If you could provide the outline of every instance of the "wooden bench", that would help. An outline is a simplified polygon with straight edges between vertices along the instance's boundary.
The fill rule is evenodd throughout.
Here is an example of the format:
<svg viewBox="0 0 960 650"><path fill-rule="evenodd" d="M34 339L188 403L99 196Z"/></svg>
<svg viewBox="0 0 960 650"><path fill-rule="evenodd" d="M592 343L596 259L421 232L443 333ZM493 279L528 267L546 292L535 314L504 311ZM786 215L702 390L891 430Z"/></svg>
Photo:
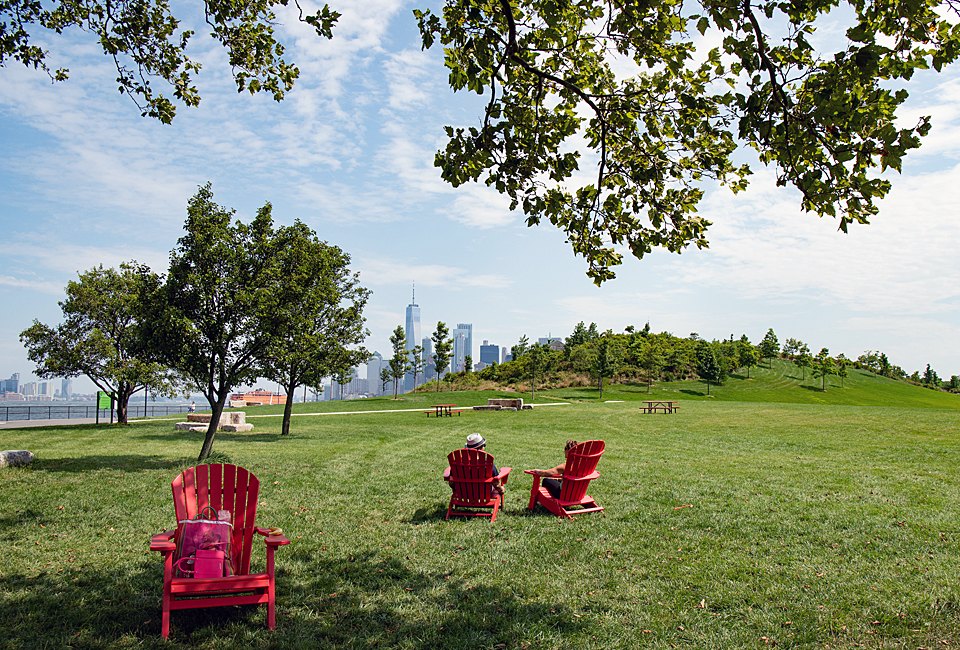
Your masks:
<svg viewBox="0 0 960 650"><path fill-rule="evenodd" d="M678 411L680 407L678 401L664 400L645 400L645 406L641 407L641 411L648 414L660 412L665 413L674 413Z"/></svg>

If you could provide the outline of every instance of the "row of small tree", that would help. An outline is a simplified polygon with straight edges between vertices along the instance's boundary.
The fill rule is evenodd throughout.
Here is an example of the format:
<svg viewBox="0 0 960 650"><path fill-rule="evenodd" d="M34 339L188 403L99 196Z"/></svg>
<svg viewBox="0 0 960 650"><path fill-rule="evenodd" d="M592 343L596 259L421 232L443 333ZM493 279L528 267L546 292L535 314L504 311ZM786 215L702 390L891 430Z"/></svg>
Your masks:
<svg viewBox="0 0 960 650"><path fill-rule="evenodd" d="M588 326L579 322L560 350L541 344L531 345L525 335L512 349L512 361L482 369L479 374L481 378L504 383L529 382L535 393L537 381L543 382L565 372L588 374L602 397L604 381L641 381L647 384L648 392L653 382L663 380L700 379L706 381L709 395L711 384L720 384L733 372L742 371L749 377L752 368L765 361L768 366L774 358L785 357L796 363L803 378L808 367L813 377L821 379L824 391L828 376L837 375L843 382L850 362L843 354L833 358L825 347L815 356L810 354L808 346L795 339L788 339L782 351L775 333L771 328L756 346L744 335L737 339L706 341L695 333L685 338L666 333L652 333L648 322L642 329L627 327L624 333L600 332L593 322Z"/></svg>
<svg viewBox="0 0 960 650"><path fill-rule="evenodd" d="M123 263L118 270L97 266L66 286L66 299L60 303L65 321L54 327L36 321L20 334L30 359L36 363L39 377L87 375L100 389L116 395L118 421L126 423L128 398L143 388L171 395L184 388L200 391L209 403L211 419L198 460L203 460L211 453L219 419L234 388L262 377L278 383L288 394L281 433L289 434L294 391L301 386L319 386L323 378L342 372L367 359L369 353L360 345L368 334L362 312L371 293L360 285L358 275L349 269L350 256L340 248L320 240L314 231L298 220L291 226L274 227L271 205L266 202L249 225L234 219L234 211L215 203L209 182L189 200L184 233L171 253L169 268L163 276L136 262Z"/></svg>

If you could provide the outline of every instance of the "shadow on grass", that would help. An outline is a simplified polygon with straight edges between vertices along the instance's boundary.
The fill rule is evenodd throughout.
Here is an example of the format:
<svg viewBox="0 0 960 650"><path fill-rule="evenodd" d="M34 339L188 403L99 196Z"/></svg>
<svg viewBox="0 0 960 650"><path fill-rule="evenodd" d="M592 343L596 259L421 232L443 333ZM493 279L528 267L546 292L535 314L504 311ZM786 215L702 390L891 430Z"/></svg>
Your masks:
<svg viewBox="0 0 960 650"><path fill-rule="evenodd" d="M135 572L107 572L67 568L30 575L15 573L5 575L3 592L0 596L0 620L4 621L3 641L6 647L108 647L124 636L150 637L154 633L159 641L159 598L162 579L162 568L159 562L154 570L144 562Z"/></svg>
<svg viewBox="0 0 960 650"><path fill-rule="evenodd" d="M810 391L821 393L825 392L821 387L808 385L801 385L800 388Z"/></svg>
<svg viewBox="0 0 960 650"><path fill-rule="evenodd" d="M420 508L416 510L409 520L409 523L417 525L439 521L444 519L447 510L447 506L442 504L437 504L430 508Z"/></svg>
<svg viewBox="0 0 960 650"><path fill-rule="evenodd" d="M156 647L234 647L241 645L288 647L425 648L448 647L488 647L501 643L513 648L538 629L559 634L573 634L583 626L567 608L537 594L524 594L522 586L490 584L450 572L432 573L411 569L402 557L371 552L335 557L302 551L278 556L278 628L272 633L265 628L266 607L224 607L172 612L170 644L160 638L162 565L157 556L107 572L101 567L76 568L65 567L36 574L5 573L0 594L0 619L3 623L3 647L72 647L101 648L121 646Z"/></svg>
<svg viewBox="0 0 960 650"><path fill-rule="evenodd" d="M178 460L152 455L100 455L96 456L80 456L60 458L39 457L32 466L35 471L76 473L108 469L117 469L125 472L158 470L163 469L178 469L184 466L184 460Z"/></svg>
<svg viewBox="0 0 960 650"><path fill-rule="evenodd" d="M290 439L297 437L295 432L283 437L280 433L270 432L259 432L254 431L241 433L229 432L216 432L215 441L271 443L280 441L285 438ZM162 433L145 433L137 435L136 439L168 442L172 440L185 440L196 441L198 445L202 444L205 436L204 432L183 432L171 431L169 435Z"/></svg>
<svg viewBox="0 0 960 650"><path fill-rule="evenodd" d="M680 389L679 392L690 395L697 396L706 396L705 392L688 389Z"/></svg>
<svg viewBox="0 0 960 650"><path fill-rule="evenodd" d="M475 579L458 576L455 572L433 573L412 569L400 558L371 551L342 558L314 558L307 554L298 555L287 567L297 576L282 598L298 608L319 613L325 623L299 630L297 641L317 646L358 647L472 648L497 646L519 647L522 640L535 635L532 629L537 628L561 634L572 634L582 625L566 608L536 594L524 595L522 586L478 583Z"/></svg>

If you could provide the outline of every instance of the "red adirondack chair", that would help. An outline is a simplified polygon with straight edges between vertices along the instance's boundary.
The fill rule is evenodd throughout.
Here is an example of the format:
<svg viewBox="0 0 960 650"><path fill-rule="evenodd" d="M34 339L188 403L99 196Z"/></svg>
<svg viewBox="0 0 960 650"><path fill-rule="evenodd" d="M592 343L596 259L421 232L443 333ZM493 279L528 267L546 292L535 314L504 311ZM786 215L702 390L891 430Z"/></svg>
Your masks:
<svg viewBox="0 0 960 650"><path fill-rule="evenodd" d="M503 498L494 488L494 482L498 480L501 485L505 485L511 471L510 467L501 468L497 477L492 476L494 457L483 450L462 448L455 450L448 455L449 468L444 478L450 482L452 493L445 519L455 516L474 516L489 517L494 522L503 502Z"/></svg>
<svg viewBox="0 0 960 650"><path fill-rule="evenodd" d="M174 557L182 526L154 535L149 548L164 555L164 571L161 632L164 639L169 637L170 612L174 610L252 604L267 604L267 624L269 629L275 629L275 598L274 553L277 547L289 544L289 540L272 529L255 527L255 519L259 489L259 480L246 469L230 464L198 465L186 470L172 481L173 500L177 522L194 518L208 506L216 510L230 510L233 526L230 553L234 576L215 578L178 577L174 575ZM266 544L266 572L250 573L251 552L254 533L263 536Z"/></svg>
<svg viewBox="0 0 960 650"><path fill-rule="evenodd" d="M596 467L605 447L604 441L593 440L579 443L567 452L566 461L561 480L561 490L558 498L553 497L547 489L541 485L541 477L528 470L524 471L534 477L528 509L533 510L538 502L556 516L570 518L574 515L602 511L603 507L598 506L595 500L586 494L590 481L599 477Z"/></svg>

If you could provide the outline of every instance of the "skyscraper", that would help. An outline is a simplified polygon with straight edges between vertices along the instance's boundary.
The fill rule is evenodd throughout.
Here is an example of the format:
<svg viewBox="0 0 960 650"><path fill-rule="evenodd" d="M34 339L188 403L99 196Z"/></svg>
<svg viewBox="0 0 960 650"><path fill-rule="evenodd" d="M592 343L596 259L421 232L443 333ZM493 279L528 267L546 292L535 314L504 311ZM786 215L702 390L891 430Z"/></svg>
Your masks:
<svg viewBox="0 0 960 650"><path fill-rule="evenodd" d="M382 391L382 384L380 380L381 370L383 367L383 358L381 354L375 351L371 356L367 363L367 378L369 391L371 395L380 395Z"/></svg>
<svg viewBox="0 0 960 650"><path fill-rule="evenodd" d="M453 372L459 372L464 370L466 357L469 356L474 360L472 340L472 324L463 323L459 323L452 333L453 343Z"/></svg>
<svg viewBox="0 0 960 650"><path fill-rule="evenodd" d="M61 382L61 399L69 399L72 393L72 380L69 378L63 378Z"/></svg>
<svg viewBox="0 0 960 650"><path fill-rule="evenodd" d="M428 337L424 337L421 344L423 349L423 358L424 362L423 373L422 375L424 383L434 377L436 373L435 363L433 357L433 344L432 339Z"/></svg>
<svg viewBox="0 0 960 650"><path fill-rule="evenodd" d="M500 363L500 347L495 344L491 344L485 339L480 347L479 361L485 366L487 366Z"/></svg>
<svg viewBox="0 0 960 650"><path fill-rule="evenodd" d="M415 284L413 288L411 303L406 308L405 330L406 340L405 349L410 353L417 344L418 346L421 339L420 316L420 308L415 301ZM405 391L410 391L414 389L414 376L412 372L408 372L405 377Z"/></svg>

